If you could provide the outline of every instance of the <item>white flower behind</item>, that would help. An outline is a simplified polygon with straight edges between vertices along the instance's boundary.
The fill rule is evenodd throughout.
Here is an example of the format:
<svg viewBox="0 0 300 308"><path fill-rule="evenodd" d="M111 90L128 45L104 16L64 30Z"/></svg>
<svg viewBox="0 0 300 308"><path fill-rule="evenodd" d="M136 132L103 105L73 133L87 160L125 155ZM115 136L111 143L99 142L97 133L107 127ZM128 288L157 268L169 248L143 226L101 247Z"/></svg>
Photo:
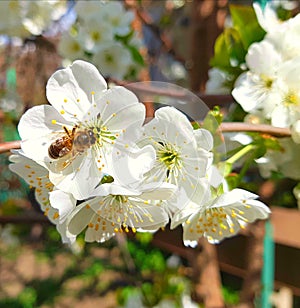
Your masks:
<svg viewBox="0 0 300 308"><path fill-rule="evenodd" d="M277 69L282 60L280 55L276 50L273 45L266 41L252 44L249 48L246 58L246 63L250 71L241 74L236 81L235 87L232 92L232 94L235 99L242 107L245 111L253 113L259 110L265 117L269 118L273 108L273 105L266 104L266 100L268 97L272 88L273 83L277 77Z"/></svg>
<svg viewBox="0 0 300 308"><path fill-rule="evenodd" d="M277 14L273 6L268 2L263 9L259 3L253 3L253 7L255 11L256 15L256 16L261 27L267 32L275 31L281 27L282 27L282 22L277 16Z"/></svg>
<svg viewBox="0 0 300 308"><path fill-rule="evenodd" d="M300 57L292 59L288 61L283 62L278 68L277 73L277 79L274 83L271 90L269 95L265 102L266 106L273 106L272 110L270 114L271 122L273 126L282 127L288 127L293 124L300 119L300 89L299 85L300 79L299 75L300 63Z"/></svg>
<svg viewBox="0 0 300 308"><path fill-rule="evenodd" d="M97 15L93 15L90 19L86 20L86 22L80 27L78 33L78 37L83 37L82 44L84 49L89 52L94 53L99 49L99 46L104 45L113 41L113 30L110 25L106 23L104 19L99 18ZM99 66L101 68L101 62Z"/></svg>
<svg viewBox="0 0 300 308"><path fill-rule="evenodd" d="M42 35L43 31L48 29L52 22L59 20L62 16L67 10L67 1L52 0L50 1L42 0L44 1L26 1L26 15L23 21L25 27L31 34L36 35Z"/></svg>
<svg viewBox="0 0 300 308"><path fill-rule="evenodd" d="M106 1L108 2L104 2L104 4L102 8L103 12L103 17L106 22L111 26L115 34L122 35L127 35L131 30L130 25L134 18L134 13L130 11L126 11L123 6L121 2L113 1Z"/></svg>
<svg viewBox="0 0 300 308"><path fill-rule="evenodd" d="M60 55L62 55L67 54L70 61L73 61L77 59L81 59L83 60L87 58L85 54L85 51L83 43L84 42L84 38L79 34L76 36L72 35L68 32L64 32L61 36L60 42L58 46L58 51Z"/></svg>
<svg viewBox="0 0 300 308"><path fill-rule="evenodd" d="M261 174L264 178L268 178L272 176L272 172L280 172L286 177L297 180L300 180L300 172L299 174L300 166L300 162L298 154L300 150L300 144L295 143L291 138L281 138L278 140L281 150L273 150L269 149L266 154L262 157L256 160Z"/></svg>
<svg viewBox="0 0 300 308"><path fill-rule="evenodd" d="M230 88L225 84L229 82L228 81L229 77L226 72L224 72L221 70L217 68L211 68L208 72L208 76L209 78L206 84L205 91L206 94L229 94L230 92Z"/></svg>
<svg viewBox="0 0 300 308"><path fill-rule="evenodd" d="M291 129L291 134L292 138L295 143L300 144L300 119L298 120L294 123L292 124Z"/></svg>
<svg viewBox="0 0 300 308"><path fill-rule="evenodd" d="M77 17L69 31L69 36L64 34L58 48L60 53L64 58L74 60L74 55L78 52L83 51L83 55L80 59L87 59L97 66L103 75L117 79L132 78L141 68L143 61L139 52L143 45L142 39L137 35L137 31L133 27L132 22L134 18L134 13L129 9L125 9L124 3L117 1L77 1L74 6Z"/></svg>
<svg viewBox="0 0 300 308"><path fill-rule="evenodd" d="M56 0L46 1L48 0L40 1L30 1L10 0L5 1L0 1L0 33L3 34L23 38L30 35L41 35L44 31L48 29L52 22L57 20L67 11L67 1L60 1Z"/></svg>
<svg viewBox="0 0 300 308"><path fill-rule="evenodd" d="M299 14L292 18L288 19L288 20L281 23L279 27L276 27L274 31L267 33L264 39L272 44L281 55L283 60L289 60L295 57L299 56L300 48L300 42L299 44L300 34L299 30L300 24L300 16Z"/></svg>
<svg viewBox="0 0 300 308"><path fill-rule="evenodd" d="M26 3L19 1L15 1L9 0L11 1L0 1L0 34L4 34L10 36L24 37L29 35L29 31L25 28L23 23L23 19L25 15L25 7Z"/></svg>
<svg viewBox="0 0 300 308"><path fill-rule="evenodd" d="M96 63L100 70L103 75L113 77L118 79L122 79L126 74L128 70L132 63L131 56L129 50L121 44L117 42L109 42L111 43L106 43L94 49L93 62Z"/></svg>

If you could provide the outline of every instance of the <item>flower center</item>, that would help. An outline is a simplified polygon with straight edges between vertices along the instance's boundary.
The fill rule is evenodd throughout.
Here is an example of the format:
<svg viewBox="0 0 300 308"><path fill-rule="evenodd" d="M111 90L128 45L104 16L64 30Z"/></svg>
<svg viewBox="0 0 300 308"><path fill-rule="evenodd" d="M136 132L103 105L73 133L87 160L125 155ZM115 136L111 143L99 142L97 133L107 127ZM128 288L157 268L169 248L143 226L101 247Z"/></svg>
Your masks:
<svg viewBox="0 0 300 308"><path fill-rule="evenodd" d="M72 51L76 52L80 51L81 47L79 46L81 45L76 42L73 42L72 46L71 47Z"/></svg>
<svg viewBox="0 0 300 308"><path fill-rule="evenodd" d="M264 87L267 89L271 89L273 83L273 79L272 79L269 77L263 74L260 76L260 77L264 83Z"/></svg>
<svg viewBox="0 0 300 308"><path fill-rule="evenodd" d="M101 33L97 31L93 31L91 34L91 36L93 40L93 41L97 42L101 40Z"/></svg>
<svg viewBox="0 0 300 308"><path fill-rule="evenodd" d="M167 172L167 176L169 176L169 173L173 171L174 168L180 168L182 165L181 159L178 151L172 144L160 142L159 141L160 147L157 152L158 158L158 160L166 166L168 170Z"/></svg>
<svg viewBox="0 0 300 308"><path fill-rule="evenodd" d="M295 93L291 92L287 93L283 100L284 105L289 106L294 105L298 105L298 97Z"/></svg>
<svg viewBox="0 0 300 308"><path fill-rule="evenodd" d="M121 224L125 228L129 227L134 228L134 226L139 226L144 223L154 223L153 217L147 208L148 201L143 200L136 197L127 196L123 195L108 195L102 199L99 203L100 207L96 213L104 218L117 224ZM114 231L118 231L118 229Z"/></svg>
<svg viewBox="0 0 300 308"><path fill-rule="evenodd" d="M106 54L105 57L105 61L108 63L113 63L114 61L114 59L112 55L108 54Z"/></svg>
<svg viewBox="0 0 300 308"><path fill-rule="evenodd" d="M118 16L111 18L111 23L114 27L118 27L120 23L120 20Z"/></svg>

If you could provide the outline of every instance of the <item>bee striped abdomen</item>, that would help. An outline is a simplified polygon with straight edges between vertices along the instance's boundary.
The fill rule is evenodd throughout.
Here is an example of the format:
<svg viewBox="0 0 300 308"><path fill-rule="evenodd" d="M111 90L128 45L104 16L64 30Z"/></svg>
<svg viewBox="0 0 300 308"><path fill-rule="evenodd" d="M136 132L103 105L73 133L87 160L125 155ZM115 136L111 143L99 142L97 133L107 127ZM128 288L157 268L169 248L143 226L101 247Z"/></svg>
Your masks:
<svg viewBox="0 0 300 308"><path fill-rule="evenodd" d="M49 158L50 157L54 159L57 159L64 156L69 153L72 148L73 143L71 139L69 137L65 136L60 138L59 138L49 146L48 151Z"/></svg>

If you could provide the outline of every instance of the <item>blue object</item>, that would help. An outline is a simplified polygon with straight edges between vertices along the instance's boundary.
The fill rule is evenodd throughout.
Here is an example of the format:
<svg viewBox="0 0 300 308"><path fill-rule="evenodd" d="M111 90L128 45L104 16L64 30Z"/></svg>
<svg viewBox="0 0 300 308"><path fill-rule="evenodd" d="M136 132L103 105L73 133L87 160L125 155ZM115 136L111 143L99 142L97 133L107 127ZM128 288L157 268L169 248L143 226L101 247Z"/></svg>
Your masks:
<svg viewBox="0 0 300 308"><path fill-rule="evenodd" d="M263 11L266 5L270 0L254 0L256 1L253 1L257 3L258 3L261 7Z"/></svg>
<svg viewBox="0 0 300 308"><path fill-rule="evenodd" d="M269 300L274 288L274 271L275 251L275 247L273 233L273 228L272 224L269 219L265 224L264 248L263 257L263 261L264 263L262 273L262 284L261 307L264 308L271 308L272 306Z"/></svg>

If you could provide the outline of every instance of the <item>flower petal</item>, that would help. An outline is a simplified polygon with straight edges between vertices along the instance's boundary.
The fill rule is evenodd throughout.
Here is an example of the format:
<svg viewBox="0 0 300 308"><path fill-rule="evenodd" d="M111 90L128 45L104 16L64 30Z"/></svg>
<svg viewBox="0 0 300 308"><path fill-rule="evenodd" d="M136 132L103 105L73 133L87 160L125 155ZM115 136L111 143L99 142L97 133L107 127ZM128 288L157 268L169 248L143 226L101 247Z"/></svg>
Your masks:
<svg viewBox="0 0 300 308"><path fill-rule="evenodd" d="M151 169L154 163L156 158L156 154L154 148L150 145L141 148L129 149L129 151L125 151L121 152L117 147L113 152L112 157L113 166L112 164L113 171L111 175L114 177L114 181L125 186L134 188L139 185L139 182L143 179L143 175Z"/></svg>
<svg viewBox="0 0 300 308"><path fill-rule="evenodd" d="M53 133L55 131L62 131L62 125L72 126L72 123L68 121L58 113L56 109L51 106L47 105L42 105L38 106L35 106L26 111L21 118L18 127L18 131L20 136L22 140L31 139L37 138L43 136Z"/></svg>
<svg viewBox="0 0 300 308"><path fill-rule="evenodd" d="M121 225L116 226L110 222L104 219L99 215L95 215L91 220L88 225L88 227L85 232L85 241L88 242L99 242L101 243L106 241L115 236L115 231L116 227L117 229L121 228Z"/></svg>
<svg viewBox="0 0 300 308"><path fill-rule="evenodd" d="M82 120L85 114L92 104L93 99L97 100L103 93L106 89L106 83L104 79L100 74L96 67L90 63L81 60L77 60L70 66L64 69L58 71L53 74L48 81L46 88L46 94L49 101L55 109L63 115L65 119L71 121Z"/></svg>
<svg viewBox="0 0 300 308"><path fill-rule="evenodd" d="M65 221L69 214L75 209L76 205L76 200L72 195L59 190L55 190L49 193L49 198L51 206L55 209L58 210L59 216L59 221L61 222Z"/></svg>
<svg viewBox="0 0 300 308"><path fill-rule="evenodd" d="M90 195L93 190L100 182L103 175L102 171L98 170L97 163L92 155L90 150L83 155L79 155L64 169L57 169L54 162L48 164L49 170L49 178L54 185L59 189L67 193L71 193L78 200L82 200L90 197Z"/></svg>
<svg viewBox="0 0 300 308"><path fill-rule="evenodd" d="M77 235L83 231L87 226L92 219L97 214L91 208L88 203L89 202L84 202L75 208L75 210L69 215L66 224L67 222L67 229L69 233L73 235Z"/></svg>

